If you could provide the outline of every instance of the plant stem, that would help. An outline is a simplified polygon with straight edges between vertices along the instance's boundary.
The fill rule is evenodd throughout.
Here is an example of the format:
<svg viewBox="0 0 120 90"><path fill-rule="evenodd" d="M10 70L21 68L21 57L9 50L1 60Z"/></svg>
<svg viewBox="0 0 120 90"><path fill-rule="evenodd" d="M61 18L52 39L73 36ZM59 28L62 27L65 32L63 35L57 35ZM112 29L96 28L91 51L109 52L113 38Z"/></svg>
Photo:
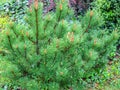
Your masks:
<svg viewBox="0 0 120 90"><path fill-rule="evenodd" d="M11 43L10 36L8 34L7 38L8 36L8 42L9 40L10 47L14 53L14 50Z"/></svg>
<svg viewBox="0 0 120 90"><path fill-rule="evenodd" d="M30 40L33 44L37 43L33 40L32 39L30 36L27 37L29 41Z"/></svg>
<svg viewBox="0 0 120 90"><path fill-rule="evenodd" d="M25 56L26 61L27 59L27 52L26 48L24 48Z"/></svg>
<svg viewBox="0 0 120 90"><path fill-rule="evenodd" d="M38 9L35 9L36 21L36 53L38 56L39 52L39 42L38 38L39 36L38 23Z"/></svg>

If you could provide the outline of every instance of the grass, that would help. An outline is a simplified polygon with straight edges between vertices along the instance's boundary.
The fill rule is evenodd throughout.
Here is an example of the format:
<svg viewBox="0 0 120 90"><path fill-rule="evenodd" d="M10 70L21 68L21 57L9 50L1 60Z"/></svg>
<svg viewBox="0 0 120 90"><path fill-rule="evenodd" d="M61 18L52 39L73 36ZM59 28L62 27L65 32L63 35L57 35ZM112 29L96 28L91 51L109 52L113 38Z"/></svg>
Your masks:
<svg viewBox="0 0 120 90"><path fill-rule="evenodd" d="M99 79L103 80L99 83L95 83L94 87L92 87L86 90L120 90L120 55L118 58L118 55L115 61L113 61L109 62L109 63L106 68L101 75L101 78Z"/></svg>

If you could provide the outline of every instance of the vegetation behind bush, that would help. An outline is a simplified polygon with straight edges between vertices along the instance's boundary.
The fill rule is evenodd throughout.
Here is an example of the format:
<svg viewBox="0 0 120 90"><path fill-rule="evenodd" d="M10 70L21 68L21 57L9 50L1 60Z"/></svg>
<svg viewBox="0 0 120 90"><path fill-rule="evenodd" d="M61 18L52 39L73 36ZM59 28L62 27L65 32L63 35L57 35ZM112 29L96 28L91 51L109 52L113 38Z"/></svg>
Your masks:
<svg viewBox="0 0 120 90"><path fill-rule="evenodd" d="M22 23L20 24L25 24L25 23L24 19L23 19L26 13L26 9L28 8L28 1L26 0L20 0L19 2L15 0L10 0L12 1L3 2L5 3L0 3L0 13L1 11L0 16L5 16L6 14L9 18L10 17L11 20L17 22Z"/></svg>
<svg viewBox="0 0 120 90"><path fill-rule="evenodd" d="M96 0L95 4L96 2L95 6L96 5L98 10L100 11L102 16L104 17L105 23L105 27L113 30L114 28L119 27L120 27L119 24L120 26L120 13L119 15L120 11L120 0Z"/></svg>

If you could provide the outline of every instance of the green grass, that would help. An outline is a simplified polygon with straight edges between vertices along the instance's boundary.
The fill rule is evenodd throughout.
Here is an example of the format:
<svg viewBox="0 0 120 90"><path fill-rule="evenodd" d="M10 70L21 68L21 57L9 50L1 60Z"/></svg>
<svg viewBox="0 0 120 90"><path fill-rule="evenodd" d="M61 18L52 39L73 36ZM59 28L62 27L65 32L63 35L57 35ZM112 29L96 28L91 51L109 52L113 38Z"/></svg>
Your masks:
<svg viewBox="0 0 120 90"><path fill-rule="evenodd" d="M120 56L119 58L118 56L116 61L112 61L112 64L109 65L108 63L108 65L101 75L101 78L99 79L103 80L99 83L97 83L93 86L95 87L92 87L86 90L120 90Z"/></svg>

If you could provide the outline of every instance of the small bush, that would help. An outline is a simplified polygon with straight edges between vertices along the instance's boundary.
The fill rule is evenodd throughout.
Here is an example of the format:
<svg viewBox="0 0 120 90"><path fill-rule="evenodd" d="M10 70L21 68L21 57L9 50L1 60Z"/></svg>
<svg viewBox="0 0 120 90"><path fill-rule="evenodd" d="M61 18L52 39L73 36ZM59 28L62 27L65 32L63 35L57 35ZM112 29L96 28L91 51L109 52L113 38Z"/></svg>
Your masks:
<svg viewBox="0 0 120 90"><path fill-rule="evenodd" d="M100 71L101 69L105 67L108 62L108 56L110 52L114 49L114 45L118 39L119 35L118 31L114 31L110 34L103 30L98 29L102 24L102 17L95 11L90 11L85 15L81 21L75 20L71 22L66 19L66 15L71 15L69 12L68 3L66 0L62 0L58 2L56 8L56 13L52 12L48 13L43 17L42 11L42 3L38 4L37 0L35 0L33 8L28 9L27 15L25 19L28 24L27 26L22 25L14 23L10 23L8 26L8 29L0 34L0 47L1 48L0 58L6 62L7 60L11 64L10 68L3 67L4 72L1 72L0 75L6 77L11 81L11 84L5 80L3 84L7 84L9 89L14 88L18 88L30 90L51 90L74 89L81 89L82 85L96 73Z"/></svg>

